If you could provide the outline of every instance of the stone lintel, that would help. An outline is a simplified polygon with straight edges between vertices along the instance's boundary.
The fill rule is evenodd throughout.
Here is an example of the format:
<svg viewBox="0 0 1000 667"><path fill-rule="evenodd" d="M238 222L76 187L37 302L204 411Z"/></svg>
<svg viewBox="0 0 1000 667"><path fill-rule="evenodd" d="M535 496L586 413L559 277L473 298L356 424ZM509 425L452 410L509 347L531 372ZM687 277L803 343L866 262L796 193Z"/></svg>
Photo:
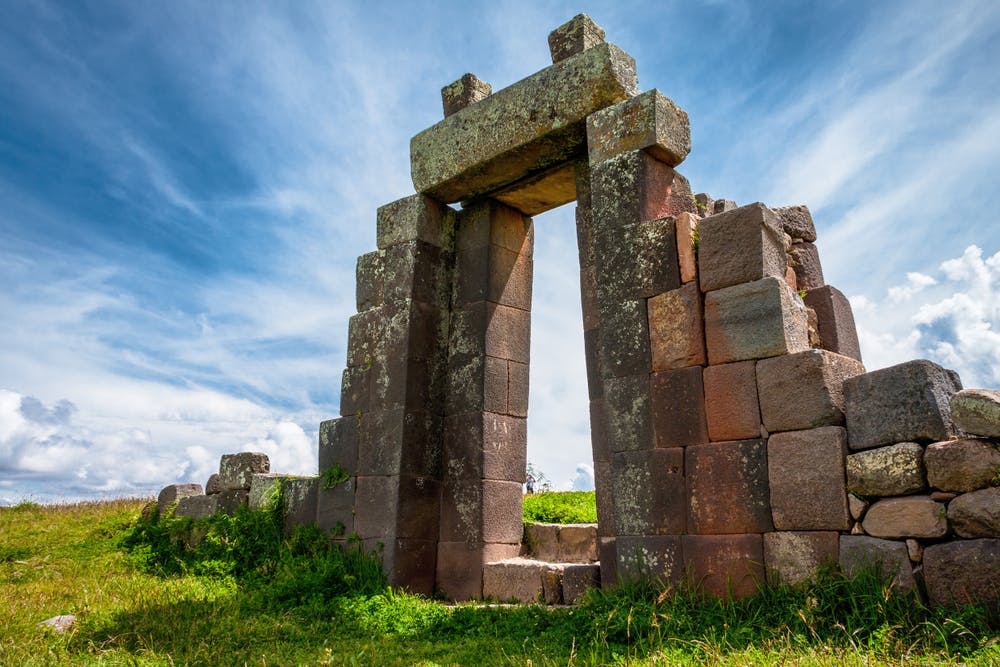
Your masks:
<svg viewBox="0 0 1000 667"><path fill-rule="evenodd" d="M637 93L637 79L634 60L618 47L605 42L540 71L457 112L413 137L411 141L411 175L416 190L447 203L469 200L495 191L579 157L586 151L586 117L596 111L627 99Z"/></svg>
<svg viewBox="0 0 1000 667"><path fill-rule="evenodd" d="M691 150L690 128L688 115L673 102L657 90L653 89L621 103L594 113L587 120L587 131L590 161L592 165L632 150L645 150L661 161L673 167L679 165Z"/></svg>

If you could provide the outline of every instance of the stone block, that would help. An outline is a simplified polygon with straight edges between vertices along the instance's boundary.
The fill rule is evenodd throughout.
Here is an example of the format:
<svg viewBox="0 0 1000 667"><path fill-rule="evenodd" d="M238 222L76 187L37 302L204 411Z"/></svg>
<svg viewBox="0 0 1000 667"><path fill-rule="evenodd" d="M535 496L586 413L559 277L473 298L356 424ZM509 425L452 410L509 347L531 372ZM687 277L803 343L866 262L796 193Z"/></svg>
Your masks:
<svg viewBox="0 0 1000 667"><path fill-rule="evenodd" d="M618 561L617 538L613 536L599 538L599 551L600 575L603 588L610 588L618 584L620 580L618 572Z"/></svg>
<svg viewBox="0 0 1000 667"><path fill-rule="evenodd" d="M609 450L613 453L628 451L648 450L654 447L653 431L650 410L650 390L649 375L645 373L629 376L605 379L605 399L603 400Z"/></svg>
<svg viewBox="0 0 1000 667"><path fill-rule="evenodd" d="M769 581L795 585L814 577L820 569L837 563L839 556L839 534L835 532L822 531L820 532L775 532L764 534L763 543L764 560Z"/></svg>
<svg viewBox="0 0 1000 667"><path fill-rule="evenodd" d="M598 522L598 529L599 537L610 537L617 534L617 530L614 513L612 464L610 460L603 462L596 460L594 464L595 476L595 488Z"/></svg>
<svg viewBox="0 0 1000 667"><path fill-rule="evenodd" d="M370 401L370 391L372 371L371 366L348 367L343 370L340 399L340 412L341 416L355 415L359 412L365 412L369 409Z"/></svg>
<svg viewBox="0 0 1000 667"><path fill-rule="evenodd" d="M445 117L449 116L467 107L488 97L492 92L492 86L488 83L481 80L475 75L471 73L466 73L459 79L441 89L443 110Z"/></svg>
<svg viewBox="0 0 1000 667"><path fill-rule="evenodd" d="M526 419L484 412L474 412L445 417L444 450L444 469L448 479L466 478L504 480L520 484L524 483L526 466L527 434Z"/></svg>
<svg viewBox="0 0 1000 667"><path fill-rule="evenodd" d="M644 150L671 167L676 167L685 159L691 149L690 128L687 114L669 99L657 90L653 89L616 105L596 112L587 118L589 161L593 165L630 151Z"/></svg>
<svg viewBox="0 0 1000 667"><path fill-rule="evenodd" d="M914 539L907 539L905 542L910 560L914 563L918 563L922 562L923 552L923 547L920 542Z"/></svg>
<svg viewBox="0 0 1000 667"><path fill-rule="evenodd" d="M1000 450L993 441L978 439L959 439L933 443L928 446L924 455L928 482L932 487L948 492L966 492L986 487L992 483L1000 469Z"/></svg>
<svg viewBox="0 0 1000 667"><path fill-rule="evenodd" d="M947 514L948 520L956 534L963 538L993 538L1000 537L1000 488L988 488L963 494L957 497L948 504Z"/></svg>
<svg viewBox="0 0 1000 667"><path fill-rule="evenodd" d="M863 451L848 456L846 464L848 490L860 496L901 496L923 491L926 487L924 464L924 448L916 443L900 443L895 445Z"/></svg>
<svg viewBox="0 0 1000 667"><path fill-rule="evenodd" d="M438 539L442 488L442 483L438 480L426 477L404 475L399 477L397 491L397 512L394 536L404 539Z"/></svg>
<svg viewBox="0 0 1000 667"><path fill-rule="evenodd" d="M976 539L942 543L929 546L924 550L923 567L924 580L930 603L935 606L957 606L969 604L986 604L995 615L1000 609L1000 539Z"/></svg>
<svg viewBox="0 0 1000 667"><path fill-rule="evenodd" d="M699 223L699 250L698 255L699 281L702 291L707 292L772 277L784 279L786 265L785 242L778 218L764 204L757 203L710 216Z"/></svg>
<svg viewBox="0 0 1000 667"><path fill-rule="evenodd" d="M589 406L591 439L592 449L592 456L595 463L611 462L611 452L606 423L606 416L603 399L589 401Z"/></svg>
<svg viewBox="0 0 1000 667"><path fill-rule="evenodd" d="M682 211L675 219L675 231L680 277L681 283L689 283L697 280L697 256L695 249L698 232L699 216Z"/></svg>
<svg viewBox="0 0 1000 667"><path fill-rule="evenodd" d="M796 279L797 290L812 290L823 286L825 282L818 250L812 242L801 241L793 244L790 252L792 265Z"/></svg>
<svg viewBox="0 0 1000 667"><path fill-rule="evenodd" d="M384 296L384 286L385 270L380 252L376 251L359 256L356 265L356 306L359 313L372 308L382 305Z"/></svg>
<svg viewBox="0 0 1000 667"><path fill-rule="evenodd" d="M619 537L627 535L672 535L683 534L686 528L685 517L687 494L684 471L684 451L681 447L614 454L612 462L612 492L616 531Z"/></svg>
<svg viewBox="0 0 1000 667"><path fill-rule="evenodd" d="M374 361L380 345L385 336L385 323L386 315L384 307L373 307L350 317L348 325L348 335L347 366L369 368Z"/></svg>
<svg viewBox="0 0 1000 667"><path fill-rule="evenodd" d="M761 432L761 420L757 393L756 362L752 360L744 361L706 367L703 371L705 413L709 438L712 442L727 441L758 437Z"/></svg>
<svg viewBox="0 0 1000 667"><path fill-rule="evenodd" d="M507 366L508 388L508 402L506 414L517 417L527 417L529 404L529 365L524 363L508 361Z"/></svg>
<svg viewBox="0 0 1000 667"><path fill-rule="evenodd" d="M704 405L704 392L702 378L702 369L699 365L686 368L659 372L650 375L650 391L652 410L652 420L655 443L658 448L700 444L708 441L708 433Z"/></svg>
<svg viewBox="0 0 1000 667"><path fill-rule="evenodd" d="M494 543L520 543L523 531L523 505L522 482L515 482L491 480L482 480L483 509L482 514L482 532L484 541Z"/></svg>
<svg viewBox="0 0 1000 667"><path fill-rule="evenodd" d="M584 330L584 346L588 388L588 395L591 401L603 398L603 379L604 375L601 368L601 345L600 336L601 332L599 328Z"/></svg>
<svg viewBox="0 0 1000 667"><path fill-rule="evenodd" d="M411 175L416 191L447 203L470 199L519 180L537 170L540 165L552 165L564 162L585 146L585 119L593 112L632 97L638 91L634 60L617 47L604 43L538 72L450 116L413 137L411 141Z"/></svg>
<svg viewBox="0 0 1000 667"><path fill-rule="evenodd" d="M520 544L491 544L447 541L443 541L438 544L436 564L436 586L448 599L459 601L482 598L483 592L483 563L497 561L517 557L520 549Z"/></svg>
<svg viewBox="0 0 1000 667"><path fill-rule="evenodd" d="M257 473L268 473L270 468L268 456L264 453L252 452L244 452L236 454L226 454L221 457L219 473L219 482L221 490L234 489L249 489L251 484L252 476Z"/></svg>
<svg viewBox="0 0 1000 667"><path fill-rule="evenodd" d="M688 181L667 164L658 160L644 151L632 151L592 166L591 178L593 205L593 222L595 230L602 232L607 239L608 229L676 216L683 212L696 213L693 198ZM600 257L603 248L597 246L594 250L596 257Z"/></svg>
<svg viewBox="0 0 1000 667"><path fill-rule="evenodd" d="M618 226L599 227L596 234L597 254L596 275L599 312L604 316L608 307L613 307L623 300L647 298L677 288L680 284L674 225L672 217Z"/></svg>
<svg viewBox="0 0 1000 667"><path fill-rule="evenodd" d="M281 484L281 495L284 506L284 526L286 531L298 526L314 524L317 518L318 495L320 483L319 477L311 476L309 477L286 477Z"/></svg>
<svg viewBox="0 0 1000 667"><path fill-rule="evenodd" d="M558 63L605 42L605 31L599 26L586 14L579 14L569 21L558 27L549 34L548 41L553 63Z"/></svg>
<svg viewBox="0 0 1000 667"><path fill-rule="evenodd" d="M596 561L598 557L598 537L596 524L563 524L558 531L558 550L557 561L565 563L584 563Z"/></svg>
<svg viewBox="0 0 1000 667"><path fill-rule="evenodd" d="M994 438L1000 438L1000 391L983 389L965 389L958 392L951 397L950 402L952 416L957 427L965 433Z"/></svg>
<svg viewBox="0 0 1000 667"><path fill-rule="evenodd" d="M440 248L420 240L396 243L383 251L383 260L386 279L383 288L383 298L385 303L400 302L410 299L428 304L447 306L451 293L451 274L448 268L446 253Z"/></svg>
<svg viewBox="0 0 1000 667"><path fill-rule="evenodd" d="M862 361L861 351L851 305L843 293L830 285L823 286L807 291L804 301L806 306L814 311L816 316L816 328L820 341L818 346L823 349Z"/></svg>
<svg viewBox="0 0 1000 667"><path fill-rule="evenodd" d="M398 492L399 480L398 476L360 476L356 478L355 511L354 530L363 539L378 539L383 541L396 536L396 517L398 509Z"/></svg>
<svg viewBox="0 0 1000 667"><path fill-rule="evenodd" d="M420 194L415 194L395 201L378 208L377 215L377 248L382 249L401 243L419 240L438 248L445 248L450 245L452 233L451 210L430 197Z"/></svg>
<svg viewBox="0 0 1000 667"><path fill-rule="evenodd" d="M864 366L857 360L827 351L815 349L762 360L757 363L756 372L761 415L765 428L770 432L801 430L830 425L840 425L844 423L844 399L843 384L846 379L864 373Z"/></svg>
<svg viewBox="0 0 1000 667"><path fill-rule="evenodd" d="M213 495L221 492L222 490L220 486L218 473L213 473L209 478L206 483L204 490L204 495Z"/></svg>
<svg viewBox="0 0 1000 667"><path fill-rule="evenodd" d="M900 442L945 441L955 430L950 413L949 396L962 388L957 374L927 360L916 360L849 378L844 384L846 421L850 436L849 445L852 450L866 449Z"/></svg>
<svg viewBox="0 0 1000 667"><path fill-rule="evenodd" d="M471 479L450 479L446 477L443 486L441 507L440 532L442 541L486 542L520 544L523 532L523 508L522 484L517 482Z"/></svg>
<svg viewBox="0 0 1000 667"><path fill-rule="evenodd" d="M709 363L715 365L729 362L791 354L809 349L808 318L805 306L781 278L768 277L754 282L741 284L707 293L704 298L705 316L705 332Z"/></svg>
<svg viewBox="0 0 1000 667"><path fill-rule="evenodd" d="M598 368L603 378L615 378L649 372L650 364L650 342L647 313L647 301L643 299L621 301L615 306L602 307L602 326L597 330L599 357Z"/></svg>
<svg viewBox="0 0 1000 667"><path fill-rule="evenodd" d="M885 538L940 538L947 534L946 506L933 500L928 496L910 496L882 499L872 504L866 513L862 525L868 535Z"/></svg>
<svg viewBox="0 0 1000 667"><path fill-rule="evenodd" d="M782 230L793 239L809 242L815 242L817 238L815 226L810 212L807 206L802 205L778 207L772 209L779 219Z"/></svg>
<svg viewBox="0 0 1000 667"><path fill-rule="evenodd" d="M524 544L528 556L537 560L554 562L558 560L559 548L559 524L531 522L524 522Z"/></svg>
<svg viewBox="0 0 1000 667"><path fill-rule="evenodd" d="M543 573L551 566L536 560L517 557L501 561L485 563L483 567L483 597L495 599L502 602L514 601L527 604L541 601L544 595Z"/></svg>
<svg viewBox="0 0 1000 667"><path fill-rule="evenodd" d="M324 480L321 484L317 494L317 509L316 522L319 527L327 531L334 537L342 537L354 532L354 503L356 488L356 477L349 477L333 485Z"/></svg>
<svg viewBox="0 0 1000 667"><path fill-rule="evenodd" d="M666 292L649 299L647 304L653 372L687 367L704 365L706 360L702 315L702 301L700 292L694 283L689 283L677 289Z"/></svg>
<svg viewBox="0 0 1000 667"><path fill-rule="evenodd" d="M758 534L743 534L739 535L685 535L682 542L685 568L694 585L705 594L719 598L745 598L757 593L765 578L762 536Z"/></svg>
<svg viewBox="0 0 1000 667"><path fill-rule="evenodd" d="M869 502L850 493L848 495L848 507L852 518L856 521L860 520L869 507Z"/></svg>
<svg viewBox="0 0 1000 667"><path fill-rule="evenodd" d="M157 505L161 513L166 511L171 504L176 503L181 499L185 497L203 495L203 489L200 484L192 483L186 483L182 484L174 484L164 487L159 493L157 499Z"/></svg>
<svg viewBox="0 0 1000 667"><path fill-rule="evenodd" d="M774 524L778 530L849 530L850 523L846 493L844 487L844 459L846 452L847 434L842 427L829 426L809 430L771 434L767 446L767 463L770 486L770 501Z"/></svg>
<svg viewBox="0 0 1000 667"><path fill-rule="evenodd" d="M684 580L684 557L682 553L682 537L678 535L661 535L659 536L619 536L616 543L617 557L617 574L624 580L650 579L666 587L675 588ZM602 565L602 582L606 581Z"/></svg>
<svg viewBox="0 0 1000 667"><path fill-rule="evenodd" d="M438 545L436 540L408 539L396 539L386 544L383 553L383 569L391 586L404 589L414 594L432 596L435 591L435 573Z"/></svg>
<svg viewBox="0 0 1000 667"><path fill-rule="evenodd" d="M855 577L863 571L874 569L881 572L886 578L892 577L895 590L902 592L910 592L916 590L916 583L905 542L881 539L862 535L842 535L839 540L840 546L839 560L842 571L849 577Z"/></svg>
<svg viewBox="0 0 1000 667"><path fill-rule="evenodd" d="M488 356L483 359L484 365L483 394L482 408L484 411L502 415L507 414L509 400L508 393L509 389L508 366L508 360Z"/></svg>
<svg viewBox="0 0 1000 667"><path fill-rule="evenodd" d="M213 495L217 500L217 512L228 515L234 515L241 509L248 506L248 490L240 489L225 490Z"/></svg>
<svg viewBox="0 0 1000 667"><path fill-rule="evenodd" d="M479 301L489 301L530 311L533 265L531 249L515 251L491 243L487 246L461 250L457 253L455 275L455 307L464 308Z"/></svg>
<svg viewBox="0 0 1000 667"><path fill-rule="evenodd" d="M714 200L708 193L699 193L695 195L695 199L697 211L697 215L703 217L714 214Z"/></svg>
<svg viewBox="0 0 1000 667"><path fill-rule="evenodd" d="M562 587L563 604L573 604L586 594L589 589L601 588L600 571L600 565L596 563L574 563L566 565L563 570Z"/></svg>
<svg viewBox="0 0 1000 667"><path fill-rule="evenodd" d="M252 510L268 510L273 508L280 497L280 488L284 480L291 476L272 473L255 473L251 479L251 484L248 495L248 507Z"/></svg>
<svg viewBox="0 0 1000 667"><path fill-rule="evenodd" d="M716 214L723 213L734 210L738 207L735 201L727 199L714 200L712 214Z"/></svg>
<svg viewBox="0 0 1000 667"><path fill-rule="evenodd" d="M765 443L759 439L688 446L685 450L685 471L689 496L687 531L694 534L770 533L773 529L768 483L768 474Z"/></svg>
<svg viewBox="0 0 1000 667"><path fill-rule="evenodd" d="M364 415L358 424L359 443L357 473L364 476L379 476L403 474L434 477L440 474L443 451L441 417L422 411L410 411L404 408L391 408L384 410L373 410Z"/></svg>
<svg viewBox="0 0 1000 667"><path fill-rule="evenodd" d="M358 416L351 415L321 422L319 427L318 468L321 474L331 468L338 466L349 474L357 473L358 441Z"/></svg>
<svg viewBox="0 0 1000 667"><path fill-rule="evenodd" d="M215 514L218 508L218 502L219 494L210 496L202 495L193 495L180 497L174 509L174 516L180 518L189 518L197 521L203 519L207 518Z"/></svg>

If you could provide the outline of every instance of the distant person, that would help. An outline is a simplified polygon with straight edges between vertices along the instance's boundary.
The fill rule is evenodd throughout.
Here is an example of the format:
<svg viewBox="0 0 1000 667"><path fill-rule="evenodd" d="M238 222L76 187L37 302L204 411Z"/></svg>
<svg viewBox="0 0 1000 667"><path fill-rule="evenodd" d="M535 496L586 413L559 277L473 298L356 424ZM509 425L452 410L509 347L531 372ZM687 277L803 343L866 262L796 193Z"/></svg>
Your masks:
<svg viewBox="0 0 1000 667"><path fill-rule="evenodd" d="M536 481L533 475L529 473L526 478L526 488L527 494L533 494Z"/></svg>

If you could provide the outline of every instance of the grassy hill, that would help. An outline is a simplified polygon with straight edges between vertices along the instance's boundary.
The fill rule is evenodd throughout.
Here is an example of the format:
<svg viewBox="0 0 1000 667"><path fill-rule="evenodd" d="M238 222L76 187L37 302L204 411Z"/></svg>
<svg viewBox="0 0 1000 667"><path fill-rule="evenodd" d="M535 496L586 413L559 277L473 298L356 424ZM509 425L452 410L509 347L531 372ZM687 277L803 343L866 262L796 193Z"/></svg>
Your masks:
<svg viewBox="0 0 1000 667"><path fill-rule="evenodd" d="M736 603L701 601L693 594L661 595L652 585L625 585L613 594L595 593L573 608L549 609L539 606L449 605L388 590L370 558L331 551L308 530L284 540L266 515L246 516L204 527L203 545L193 552L178 548L167 525L136 524L144 501L125 500L51 507L28 504L0 509L0 665L467 665L714 664L743 665L1000 664L1000 637L981 612L936 612L925 609L916 600L893 595L875 578L852 583L830 576L804 589L769 589L753 600ZM76 628L64 635L36 627L39 621L61 614L77 614Z"/></svg>

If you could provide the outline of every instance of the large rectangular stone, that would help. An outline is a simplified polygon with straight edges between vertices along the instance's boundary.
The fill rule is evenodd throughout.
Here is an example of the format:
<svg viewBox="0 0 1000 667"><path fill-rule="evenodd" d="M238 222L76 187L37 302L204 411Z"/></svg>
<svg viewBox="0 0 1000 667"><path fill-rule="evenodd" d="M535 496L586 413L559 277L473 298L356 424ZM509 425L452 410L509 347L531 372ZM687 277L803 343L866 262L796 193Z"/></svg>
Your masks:
<svg viewBox="0 0 1000 667"><path fill-rule="evenodd" d="M561 524L558 531L558 550L557 561L565 563L588 563L598 560L598 535L597 526L593 524Z"/></svg>
<svg viewBox="0 0 1000 667"><path fill-rule="evenodd" d="M349 366L343 370L340 399L340 414L344 416L355 415L359 412L365 412L369 409L370 394L371 366Z"/></svg>
<svg viewBox="0 0 1000 667"><path fill-rule="evenodd" d="M784 234L777 216L763 204L755 203L722 213L710 216L699 223L699 246L698 258L700 287L704 293L769 277L784 278L787 263Z"/></svg>
<svg viewBox="0 0 1000 667"><path fill-rule="evenodd" d="M757 593L765 577L762 537L758 534L739 534L735 535L687 535L681 538L685 569L699 590L708 595L719 598L745 598Z"/></svg>
<svg viewBox="0 0 1000 667"><path fill-rule="evenodd" d="M210 517L218 511L218 502L219 494L209 496L207 495L193 495L180 497L175 505L173 515L179 518L189 518L196 521Z"/></svg>
<svg viewBox="0 0 1000 667"><path fill-rule="evenodd" d="M647 535L684 534L686 527L686 517L687 491L684 472L684 450L679 448L617 453L612 460L613 498L616 530L618 535Z"/></svg>
<svg viewBox="0 0 1000 667"><path fill-rule="evenodd" d="M552 567L548 563L518 557L501 561L486 563L483 569L483 597L503 602L515 601L525 604L536 603L544 599L544 577Z"/></svg>
<svg viewBox="0 0 1000 667"><path fill-rule="evenodd" d="M435 576L438 545L437 540L417 539L395 539L384 545L383 553L383 569L391 586L409 591L411 593L431 597L435 591Z"/></svg>
<svg viewBox="0 0 1000 667"><path fill-rule="evenodd" d="M485 412L472 412L459 415L445 417L444 449L444 469L449 478L454 479L464 477L480 479L491 479L523 483L525 478L527 429L525 419Z"/></svg>
<svg viewBox="0 0 1000 667"><path fill-rule="evenodd" d="M944 441L956 432L951 418L949 400L951 395L961 389L961 381L956 373L927 360L916 360L852 377L844 382L845 409L850 448L856 450L909 441Z"/></svg>
<svg viewBox="0 0 1000 667"><path fill-rule="evenodd" d="M788 286L782 278L768 277L757 281L733 286L710 292L705 295L705 331L709 362L713 365L735 361L763 358L809 350L808 319L805 307L799 298Z"/></svg>
<svg viewBox="0 0 1000 667"><path fill-rule="evenodd" d="M597 272L597 291L599 308L628 299L648 298L679 287L680 278L673 218L656 219L617 226L601 226L597 228L596 238Z"/></svg>
<svg viewBox="0 0 1000 667"><path fill-rule="evenodd" d="M647 303L650 337L650 345L653 371L660 371L702 365L706 362L702 312L702 298L697 286L692 282L681 287L650 298Z"/></svg>
<svg viewBox="0 0 1000 667"><path fill-rule="evenodd" d="M377 538L383 540L395 537L397 512L399 508L398 498L399 476L359 476L356 480L355 511L354 530L363 539Z"/></svg>
<svg viewBox="0 0 1000 667"><path fill-rule="evenodd" d="M397 489L397 511L394 537L422 540L432 539L437 540L439 533L439 527L441 496L441 482L432 478L404 475L399 477Z"/></svg>
<svg viewBox="0 0 1000 667"><path fill-rule="evenodd" d="M956 606L970 604L986 605L995 616L1000 610L1000 539L975 539L950 542L928 546L924 552L924 578L930 603L935 606Z"/></svg>
<svg viewBox="0 0 1000 667"><path fill-rule="evenodd" d="M756 372L761 414L765 428L770 432L802 430L828 425L839 425L844 423L844 407L843 384L846 379L864 373L864 366L854 359L827 351L814 349L757 361Z"/></svg>
<svg viewBox="0 0 1000 667"><path fill-rule="evenodd" d="M483 594L483 563L498 561L518 556L521 544L486 544L481 542L451 541L441 541L438 545L436 564L436 587L449 599L456 601L479 599Z"/></svg>
<svg viewBox="0 0 1000 667"><path fill-rule="evenodd" d="M591 589L601 588L600 565L596 563L576 563L566 565L562 575L563 604L573 604Z"/></svg>
<svg viewBox="0 0 1000 667"><path fill-rule="evenodd" d="M847 298L837 289L827 284L808 291L804 299L805 304L816 313L817 329L821 348L862 361L861 351L851 305Z"/></svg>
<svg viewBox="0 0 1000 667"><path fill-rule="evenodd" d="M523 531L523 508L522 483L515 482L465 478L455 479L449 478L446 471L442 494L440 534L442 541L491 542L502 543L520 543Z"/></svg>
<svg viewBox="0 0 1000 667"><path fill-rule="evenodd" d="M587 120L589 159L592 164L597 164L605 160L633 150L644 150L670 166L678 166L691 150L690 128L687 114L669 99L657 90L653 89L616 105L591 114Z"/></svg>
<svg viewBox="0 0 1000 667"><path fill-rule="evenodd" d="M761 420L758 401L755 361L750 360L706 367L703 371L703 381L705 396L705 410L709 439L714 442L727 441L758 437L761 432Z"/></svg>
<svg viewBox="0 0 1000 667"><path fill-rule="evenodd" d="M645 579L653 580L671 588L678 586L684 579L684 559L682 555L682 537L677 535L652 535L648 536L619 536L615 543L617 559L615 573L625 581ZM605 581L603 561L605 556L602 550L602 582Z"/></svg>
<svg viewBox="0 0 1000 667"><path fill-rule="evenodd" d="M420 240L415 240L396 244L383 251L383 261L386 279L383 286L383 302L403 301L411 299L425 303L446 307L451 297L451 273L449 269L447 253L440 248Z"/></svg>
<svg viewBox="0 0 1000 667"><path fill-rule="evenodd" d="M676 216L675 223L675 234L677 242L677 249L681 283L687 283L696 281L698 276L696 247L698 238L698 228L699 216L688 212L683 212Z"/></svg>
<svg viewBox="0 0 1000 667"><path fill-rule="evenodd" d="M221 456L219 471L219 482L220 490L235 489L250 489L252 477L255 473L268 473L270 468L269 459L266 454L257 452L243 452L236 454L226 454Z"/></svg>
<svg viewBox="0 0 1000 667"><path fill-rule="evenodd" d="M764 533L773 530L765 443L760 440L739 441L696 445L685 448L685 471L689 496L687 529L691 534L702 534Z"/></svg>
<svg viewBox="0 0 1000 667"><path fill-rule="evenodd" d="M157 505L160 512L164 514L169 507L184 497L193 496L205 495L202 485L195 483L186 483L184 484L174 484L164 487L159 493L157 499Z"/></svg>
<svg viewBox="0 0 1000 667"><path fill-rule="evenodd" d="M602 325L598 330L599 346L599 369L603 378L613 378L650 372L650 345L646 299L620 301L615 304L602 305L601 310Z"/></svg>
<svg viewBox="0 0 1000 667"><path fill-rule="evenodd" d="M384 293L384 267L381 253L376 251L360 256L357 261L356 270L356 305L359 312L382 305Z"/></svg>
<svg viewBox="0 0 1000 667"><path fill-rule="evenodd" d="M441 417L425 411L410 411L404 408L393 408L385 410L375 410L363 415L359 423L358 474L371 476L405 474L434 477L440 474L442 452Z"/></svg>
<svg viewBox="0 0 1000 667"><path fill-rule="evenodd" d="M801 241L793 244L789 253L792 267L794 271L798 290L810 290L818 288L825 284L822 268L817 247L811 242Z"/></svg>
<svg viewBox="0 0 1000 667"><path fill-rule="evenodd" d="M377 245L380 250L397 244L418 240L440 248L447 248L451 243L453 222L452 217L453 211L432 198L420 194L416 194L395 201L380 207L377 212Z"/></svg>
<svg viewBox="0 0 1000 667"><path fill-rule="evenodd" d="M327 531L334 537L342 537L354 533L354 500L356 489L356 477L350 477L335 483L324 478L321 473L321 481L317 496L317 503L316 522L318 527Z"/></svg>
<svg viewBox="0 0 1000 667"><path fill-rule="evenodd" d="M591 174L593 223L596 229L603 230L676 216L683 212L696 213L693 195L688 180L667 164L656 159L644 151L632 151L592 166ZM594 247L595 257L599 257L602 251L600 247Z"/></svg>
<svg viewBox="0 0 1000 667"><path fill-rule="evenodd" d="M708 441L708 435L704 404L704 391L702 379L702 369L699 365L686 368L658 372L650 375L650 391L653 429L656 447L673 447L700 444Z"/></svg>
<svg viewBox="0 0 1000 667"><path fill-rule="evenodd" d="M517 252L492 243L486 246L461 250L456 255L455 286L455 307L464 308L479 301L488 301L527 310L531 307L533 261L530 250Z"/></svg>
<svg viewBox="0 0 1000 667"><path fill-rule="evenodd" d="M590 427L592 451L592 456L595 463L608 462L611 460L611 452L606 419L606 413L603 399L589 401Z"/></svg>
<svg viewBox="0 0 1000 667"><path fill-rule="evenodd" d="M617 529L615 520L612 464L610 460L605 462L595 461L594 466L596 506L598 519L598 533L601 538L617 535Z"/></svg>
<svg viewBox="0 0 1000 667"><path fill-rule="evenodd" d="M877 568L885 577L892 577L895 590L907 593L916 589L916 583L906 545L903 541L886 540L862 535L841 535L839 542L839 560L842 571L849 577L856 576L862 572Z"/></svg>
<svg viewBox="0 0 1000 667"><path fill-rule="evenodd" d="M620 581L618 570L617 538L613 536L603 537L599 538L600 575L603 588L611 588L617 585Z"/></svg>
<svg viewBox="0 0 1000 667"><path fill-rule="evenodd" d="M585 119L593 112L632 97L638 89L634 60L613 44L601 44L549 67L457 112L411 139L411 176L416 190L446 202L465 200L487 193L573 158L586 144Z"/></svg>
<svg viewBox="0 0 1000 667"><path fill-rule="evenodd" d="M803 582L815 576L822 568L837 564L839 556L839 533L826 531L824 532L776 532L764 534L763 539L764 558L768 579L775 583L781 582L793 585Z"/></svg>
<svg viewBox="0 0 1000 667"><path fill-rule="evenodd" d="M847 530L851 526L844 480L847 432L841 427L827 426L809 430L773 434L767 442L767 463L770 486L770 499L774 525L779 530Z"/></svg>
<svg viewBox="0 0 1000 667"><path fill-rule="evenodd" d="M646 373L637 375L605 379L605 397L603 401L605 414L609 449L612 453L653 449L654 443L650 406L651 407L649 377Z"/></svg>
<svg viewBox="0 0 1000 667"><path fill-rule="evenodd" d="M318 456L319 472L322 473L332 467L338 466L350 474L356 473L357 469L358 443L358 416L351 415L336 419L328 420L321 422L319 430Z"/></svg>
<svg viewBox="0 0 1000 667"><path fill-rule="evenodd" d="M318 495L321 480L316 476L297 477L285 478L281 483L281 495L284 507L284 527L287 532L295 527L315 524L317 517Z"/></svg>

